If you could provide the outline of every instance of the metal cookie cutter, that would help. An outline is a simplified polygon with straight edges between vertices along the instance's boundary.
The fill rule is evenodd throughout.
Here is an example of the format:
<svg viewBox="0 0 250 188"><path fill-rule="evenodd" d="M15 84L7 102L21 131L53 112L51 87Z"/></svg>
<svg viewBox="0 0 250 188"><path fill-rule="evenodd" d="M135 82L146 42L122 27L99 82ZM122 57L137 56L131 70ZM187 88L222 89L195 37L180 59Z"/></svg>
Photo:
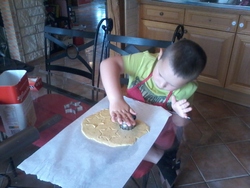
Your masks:
<svg viewBox="0 0 250 188"><path fill-rule="evenodd" d="M121 125L120 123L120 128L124 130L131 130L137 125L134 125L128 126L124 121ZM136 115L134 115L132 114L133 119L135 120L136 119Z"/></svg>
<svg viewBox="0 0 250 188"><path fill-rule="evenodd" d="M80 102L71 102L69 103L64 105L65 114L66 113L71 113L76 114L78 112L83 110L83 107L82 107Z"/></svg>

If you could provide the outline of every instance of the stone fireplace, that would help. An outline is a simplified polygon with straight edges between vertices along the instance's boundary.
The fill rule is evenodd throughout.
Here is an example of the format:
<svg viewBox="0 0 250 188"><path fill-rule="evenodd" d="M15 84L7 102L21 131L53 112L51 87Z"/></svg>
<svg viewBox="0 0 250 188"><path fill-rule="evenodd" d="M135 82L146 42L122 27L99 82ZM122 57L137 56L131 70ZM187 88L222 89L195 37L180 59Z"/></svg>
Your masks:
<svg viewBox="0 0 250 188"><path fill-rule="evenodd" d="M43 2L43 0L1 0L0 7L4 24L4 28L8 42L8 46L11 58L14 59L19 60L26 63L44 56L44 37L43 32L45 20L45 12Z"/></svg>
<svg viewBox="0 0 250 188"><path fill-rule="evenodd" d="M4 24L4 28L8 42L8 46L11 58L27 63L44 56L44 33L43 35L45 20L45 13L44 0L1 0L0 7L3 19ZM136 36L138 35L138 18L139 10L138 1L132 0L125 0L125 35Z"/></svg>

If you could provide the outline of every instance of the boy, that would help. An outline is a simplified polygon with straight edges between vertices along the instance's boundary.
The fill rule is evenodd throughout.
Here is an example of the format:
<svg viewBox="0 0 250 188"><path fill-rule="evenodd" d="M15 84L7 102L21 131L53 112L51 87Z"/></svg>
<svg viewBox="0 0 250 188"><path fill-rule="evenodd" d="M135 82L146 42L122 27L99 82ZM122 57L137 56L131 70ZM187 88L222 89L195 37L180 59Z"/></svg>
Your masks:
<svg viewBox="0 0 250 188"><path fill-rule="evenodd" d="M101 71L102 81L110 103L109 109L112 121L120 123L125 122L130 126L136 124L131 114L136 115L136 112L124 101L119 80L121 74L125 74L129 75L129 80L127 92L128 97L147 103L160 106L170 111L174 111L178 116L176 119L176 115L171 118L174 124L181 126L187 124L188 114L192 109L189 102L197 88L197 84L194 80L197 78L204 68L206 63L206 55L202 48L196 43L186 39L183 39L171 45L163 51L161 48L159 54L150 54L149 52L145 52L124 56L117 56L108 58L101 63ZM151 149L144 159L145 160L157 164L164 153L163 149L157 146L151 148Z"/></svg>

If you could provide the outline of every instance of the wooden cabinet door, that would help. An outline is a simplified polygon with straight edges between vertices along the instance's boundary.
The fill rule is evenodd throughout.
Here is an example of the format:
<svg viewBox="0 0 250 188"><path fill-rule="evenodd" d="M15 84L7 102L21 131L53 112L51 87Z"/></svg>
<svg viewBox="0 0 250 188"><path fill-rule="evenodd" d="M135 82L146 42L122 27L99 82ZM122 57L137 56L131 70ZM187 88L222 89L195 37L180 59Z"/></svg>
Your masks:
<svg viewBox="0 0 250 188"><path fill-rule="evenodd" d="M143 5L141 5L140 10L140 18L148 20L156 21L161 22L179 24L179 23L183 24L184 18L184 9L174 8L167 7L163 6Z"/></svg>
<svg viewBox="0 0 250 188"><path fill-rule="evenodd" d="M227 78L226 87L228 89L247 94L249 95L250 93L250 60L249 56L250 52L250 36L248 35L237 34L236 37L233 50L229 69Z"/></svg>
<svg viewBox="0 0 250 188"><path fill-rule="evenodd" d="M237 33L243 34L247 34L250 35L250 16L242 15L241 14L238 26Z"/></svg>
<svg viewBox="0 0 250 188"><path fill-rule="evenodd" d="M237 28L237 24L238 22L239 16L235 14L231 14L219 13L202 11L190 10L186 10L184 24L190 26L195 26L203 28L218 30L229 32L235 32Z"/></svg>
<svg viewBox="0 0 250 188"><path fill-rule="evenodd" d="M140 22L140 27L139 36L145 38L155 39L160 40L164 40L171 41L175 30L177 26L177 24L171 24L159 22L146 20L141 19Z"/></svg>
<svg viewBox="0 0 250 188"><path fill-rule="evenodd" d="M185 26L186 33L185 33L184 37L193 41L199 44L203 48L206 53L207 57L207 63L205 68L202 73L198 78L198 81L208 84L220 87L224 87L228 69L233 43L234 37L236 34L222 31L218 31Z"/></svg>

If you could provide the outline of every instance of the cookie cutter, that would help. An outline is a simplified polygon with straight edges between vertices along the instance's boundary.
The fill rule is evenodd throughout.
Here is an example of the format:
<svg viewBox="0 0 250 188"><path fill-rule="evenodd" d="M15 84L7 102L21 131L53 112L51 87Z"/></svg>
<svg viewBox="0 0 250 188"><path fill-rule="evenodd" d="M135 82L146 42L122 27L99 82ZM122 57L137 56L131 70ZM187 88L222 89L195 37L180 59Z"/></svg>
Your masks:
<svg viewBox="0 0 250 188"><path fill-rule="evenodd" d="M69 103L64 105L65 114L66 113L71 113L75 114L78 113L78 112L83 110L83 107L81 106L81 102L72 102L72 101Z"/></svg>
<svg viewBox="0 0 250 188"><path fill-rule="evenodd" d="M122 122L122 124L119 124L120 128L124 130L131 130L137 125L132 125L130 126L125 123L127 122ZM135 120L136 119L136 115L134 115L132 114L133 119Z"/></svg>

